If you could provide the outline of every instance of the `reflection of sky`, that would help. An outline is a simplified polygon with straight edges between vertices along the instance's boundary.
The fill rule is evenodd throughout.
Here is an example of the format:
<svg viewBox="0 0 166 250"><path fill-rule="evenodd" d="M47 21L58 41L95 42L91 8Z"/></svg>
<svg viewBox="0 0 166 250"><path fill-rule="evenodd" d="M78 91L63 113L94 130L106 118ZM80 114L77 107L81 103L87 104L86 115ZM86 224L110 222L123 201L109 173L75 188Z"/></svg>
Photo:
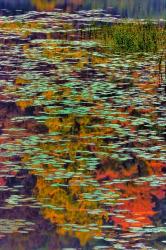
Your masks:
<svg viewBox="0 0 166 250"><path fill-rule="evenodd" d="M40 5L40 10L50 10L50 5L52 9L55 8L61 8L65 10L70 11L84 9L107 9L111 10L111 13L115 14L119 14L123 17L141 17L139 18L146 17L162 17L166 16L166 0L149 0L141 1L135 0L131 1L127 0L90 0L92 1L84 0L49 0L51 1L45 0L0 0L0 9L5 9L14 11L18 10L22 10L26 11L38 9Z"/></svg>

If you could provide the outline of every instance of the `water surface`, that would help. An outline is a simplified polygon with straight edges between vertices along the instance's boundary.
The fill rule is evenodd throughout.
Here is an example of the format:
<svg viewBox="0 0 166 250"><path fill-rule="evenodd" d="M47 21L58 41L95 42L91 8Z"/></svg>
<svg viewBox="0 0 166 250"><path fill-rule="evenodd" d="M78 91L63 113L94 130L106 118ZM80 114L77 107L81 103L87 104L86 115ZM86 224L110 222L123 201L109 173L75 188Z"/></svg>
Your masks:
<svg viewBox="0 0 166 250"><path fill-rule="evenodd" d="M0 228L0 250L79 249L154 249L165 249L166 227L166 214L165 185L166 176L165 153L165 85L164 64L159 68L158 61L159 55L145 53L128 54L124 55L112 53L111 49L104 44L82 35L81 30L86 30L92 20L108 22L115 22L117 17L104 11L85 10L76 12L52 11L51 7L47 12L32 11L19 15L6 17L1 15L0 26L0 54L1 58L0 73ZM93 1L76 4L71 0L69 6L81 6L91 9ZM49 2L47 6L59 7L58 2ZM30 6L39 7L35 1ZM105 8L109 6L109 1L105 1ZM97 8L104 8L101 4Z"/></svg>
<svg viewBox="0 0 166 250"><path fill-rule="evenodd" d="M67 12L72 12L80 10L86 10L101 9L105 10L113 15L120 15L121 17L134 18L166 18L166 0L126 0L68 0L12 0L0 0L0 8L2 13L9 15L10 13L15 14L19 14L22 12L26 12L31 10L44 11L51 11L55 9L61 9Z"/></svg>

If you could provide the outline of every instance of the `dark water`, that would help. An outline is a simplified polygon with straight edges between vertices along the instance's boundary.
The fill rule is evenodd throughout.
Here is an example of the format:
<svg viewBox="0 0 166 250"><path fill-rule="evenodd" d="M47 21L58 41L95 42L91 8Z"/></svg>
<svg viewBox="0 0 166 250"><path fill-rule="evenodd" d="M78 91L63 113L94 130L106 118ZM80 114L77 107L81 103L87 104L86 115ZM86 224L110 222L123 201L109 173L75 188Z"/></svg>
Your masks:
<svg viewBox="0 0 166 250"><path fill-rule="evenodd" d="M131 54L125 55L115 54L101 42L80 37L80 29L86 29L92 20L98 20L108 22L115 22L117 18L103 11L78 11L74 12L52 11L55 7L71 10L77 9L106 8L113 4L117 6L118 1L69 1L65 4L57 1L35 1L31 4L27 1L1 1L2 8L27 10L33 8L41 11L29 11L23 14L15 16L0 16L0 56L1 60L0 69L0 250L18 250L105 249L143 249L166 249L166 210L165 187L166 178L165 149L165 65L158 66L159 55L147 54ZM164 1L143 1L148 4L153 3L150 9L156 17L164 12ZM132 4L126 5L126 9L132 8ZM123 1L125 10L125 3L131 1ZM118 6L118 12L123 9ZM137 3L133 9L138 7Z"/></svg>
<svg viewBox="0 0 166 250"><path fill-rule="evenodd" d="M32 10L43 11L51 11L55 8L63 9L61 10L65 11L70 12L81 10L103 9L112 14L116 15L120 15L121 17L148 18L153 18L151 17L160 18L166 18L166 0L127 0L0 0L0 9L3 10L2 13L9 14L20 14L20 13Z"/></svg>

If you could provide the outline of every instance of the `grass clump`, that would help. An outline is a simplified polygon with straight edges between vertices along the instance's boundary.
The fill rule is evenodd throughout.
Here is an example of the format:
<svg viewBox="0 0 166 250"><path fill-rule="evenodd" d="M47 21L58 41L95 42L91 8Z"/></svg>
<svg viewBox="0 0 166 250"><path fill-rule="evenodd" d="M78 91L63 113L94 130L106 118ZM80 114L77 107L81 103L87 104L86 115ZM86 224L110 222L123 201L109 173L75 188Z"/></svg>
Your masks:
<svg viewBox="0 0 166 250"><path fill-rule="evenodd" d="M103 25L97 26L99 25L92 25L90 32L90 38L104 44L108 46L115 52L156 52L164 50L166 45L166 26L160 24L148 23L134 22L136 23L120 23L109 25L110 24Z"/></svg>

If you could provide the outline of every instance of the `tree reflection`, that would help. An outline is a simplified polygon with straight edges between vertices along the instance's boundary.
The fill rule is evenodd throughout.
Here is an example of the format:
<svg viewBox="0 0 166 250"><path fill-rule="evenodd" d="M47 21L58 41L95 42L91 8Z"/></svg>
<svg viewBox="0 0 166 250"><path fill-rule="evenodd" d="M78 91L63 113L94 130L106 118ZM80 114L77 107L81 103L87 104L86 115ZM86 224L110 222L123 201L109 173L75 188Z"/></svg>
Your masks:
<svg viewBox="0 0 166 250"><path fill-rule="evenodd" d="M33 188L33 194L36 199L41 210L41 215L55 225L53 229L64 239L67 235L78 239L83 247L94 239L104 240L111 244L111 240L118 242L119 237L130 232L135 228L139 229L153 225L153 217L157 215L155 208L156 200L161 201L164 197L163 185L164 181L163 173L164 169L163 156L164 143L161 135L163 131L162 109L160 109L162 101L158 93L161 84L158 80L155 60L150 57L146 60L145 55L114 55L106 48L89 40L77 41L61 39L54 40L54 29L50 28L50 19L41 24L37 21L24 23L16 22L1 24L3 33L8 37L7 58L18 64L12 56L11 50L19 51L23 57L22 65L17 66L17 71L12 72L10 81L2 82L3 97L5 109L9 105L7 101L10 96L15 103L10 104L10 110L2 110L4 128L15 128L14 132L10 131L9 135L13 138L13 142L1 139L2 143L8 154L20 155L20 166L28 171L30 175L35 176L36 184ZM60 22L53 20L51 24L58 28L57 37L61 30L70 33L69 38L73 36L74 25ZM18 37L16 41L10 39L11 28L14 35ZM57 4L48 2L48 10ZM9 65L4 70L8 76ZM46 8L41 6L44 2L38 2L40 8ZM130 249L129 242L123 243ZM5 185L4 177L0 184ZM5 118L6 114L11 119ZM47 35L45 29L49 29ZM19 43L19 39L25 43ZM150 58L153 63L149 64Z"/></svg>
<svg viewBox="0 0 166 250"><path fill-rule="evenodd" d="M48 0L31 0L33 5L35 5L35 7L36 7L38 11L45 11L43 10L47 11L51 11L54 10L55 6L56 8L57 0L50 0L52 1Z"/></svg>

